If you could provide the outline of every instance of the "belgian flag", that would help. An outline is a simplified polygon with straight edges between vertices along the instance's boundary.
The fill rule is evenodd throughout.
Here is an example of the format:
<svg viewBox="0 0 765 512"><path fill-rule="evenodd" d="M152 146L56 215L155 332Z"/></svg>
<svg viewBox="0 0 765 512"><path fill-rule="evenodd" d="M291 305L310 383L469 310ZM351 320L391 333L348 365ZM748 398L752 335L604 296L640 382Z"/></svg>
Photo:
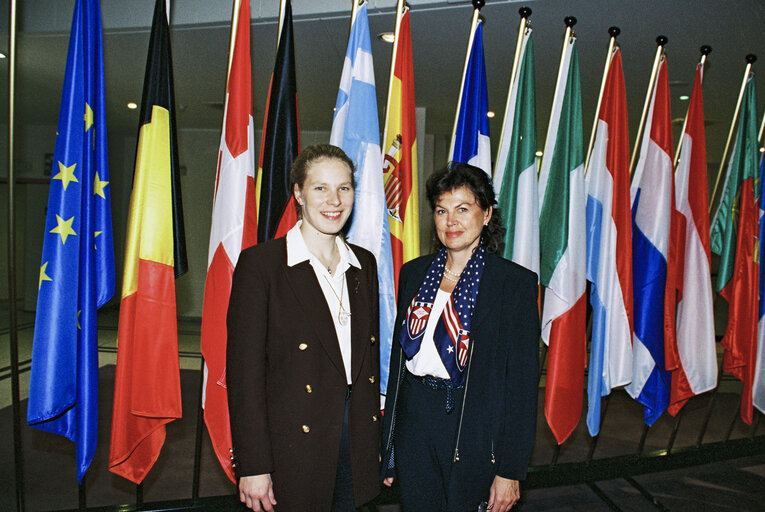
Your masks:
<svg viewBox="0 0 765 512"><path fill-rule="evenodd" d="M136 483L141 483L158 457L165 438L165 425L182 416L174 279L187 271L175 120L172 68L168 21L164 0L157 0L154 13L143 92L134 178L129 208L118 338L118 349L109 466L111 471Z"/></svg>

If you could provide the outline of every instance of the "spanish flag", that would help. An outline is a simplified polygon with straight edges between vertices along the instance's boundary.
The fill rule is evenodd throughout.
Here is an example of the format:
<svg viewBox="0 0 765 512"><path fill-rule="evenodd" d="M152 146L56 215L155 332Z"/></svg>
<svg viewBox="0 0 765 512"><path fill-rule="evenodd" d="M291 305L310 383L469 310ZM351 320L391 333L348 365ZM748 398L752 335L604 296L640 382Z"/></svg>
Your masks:
<svg viewBox="0 0 765 512"><path fill-rule="evenodd" d="M109 467L111 471L137 484L141 483L157 459L165 438L165 425L182 416L181 403L174 278L186 271L175 123L172 66L165 0L157 0L154 13L144 85L133 188L129 207L118 337L118 347Z"/></svg>
<svg viewBox="0 0 765 512"><path fill-rule="evenodd" d="M401 266L406 262L420 256L419 235L419 215L415 102L410 21L408 6L402 15L394 50L393 70L389 92L383 150L384 154L383 168L387 208L391 237L395 282L398 283L398 277Z"/></svg>

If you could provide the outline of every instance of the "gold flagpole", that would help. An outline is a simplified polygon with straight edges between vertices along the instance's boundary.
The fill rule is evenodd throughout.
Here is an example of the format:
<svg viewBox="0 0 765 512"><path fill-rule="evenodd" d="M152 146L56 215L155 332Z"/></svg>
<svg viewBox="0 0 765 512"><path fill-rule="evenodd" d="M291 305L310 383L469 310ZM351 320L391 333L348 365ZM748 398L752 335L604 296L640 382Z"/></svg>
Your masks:
<svg viewBox="0 0 765 512"><path fill-rule="evenodd" d="M521 17L512 69L510 77L507 99L500 137L500 141L504 140L506 119L508 115L513 115L509 111L510 108L512 88L515 81L520 59L520 55L526 30L529 25L528 19L532 12L529 7L522 7L518 10ZM499 145L497 159L501 150L501 144Z"/></svg>
<svg viewBox="0 0 765 512"><path fill-rule="evenodd" d="M656 39L658 47L654 61L647 92L641 117L636 140L630 162L630 176L633 174L637 156L641 141L643 131L650 102L655 85L656 77L663 52L668 39L664 36L660 35Z"/></svg>
<svg viewBox="0 0 765 512"><path fill-rule="evenodd" d="M405 0L398 0L397 4L394 31L394 39L389 77L387 97L385 112L385 117L382 144L385 144L385 138L388 132L390 104L395 73L396 59L399 41L400 26L405 9L408 9Z"/></svg>
<svg viewBox="0 0 765 512"><path fill-rule="evenodd" d="M234 0L233 5L233 9L231 25L231 30L229 54L227 72L226 92L228 90L228 83L232 62L234 49L238 31L238 27L239 13L241 5L241 0Z"/></svg>
<svg viewBox="0 0 765 512"><path fill-rule="evenodd" d="M680 138L672 166L676 168L679 158L684 139L685 130L687 125L688 116L688 112L690 109L690 103L689 108L686 112L682 127L680 134ZM700 48L700 52L702 53L698 66L700 66L702 74L701 79L699 86L701 87L703 80L703 69L707 56L712 50L710 46L705 45Z"/></svg>
<svg viewBox="0 0 765 512"><path fill-rule="evenodd" d="M724 148L718 172L712 194L711 193L710 199L709 212L711 213L720 180L725 164L730 144L734 131L747 82L751 71L752 65L756 60L756 56L752 54L748 54L745 59L747 63L742 81L742 83L737 101L728 135Z"/></svg>
<svg viewBox="0 0 765 512"><path fill-rule="evenodd" d="M349 31L351 30L356 17L358 11L358 7L363 4L365 0L352 0L352 6L351 19Z"/></svg>
<svg viewBox="0 0 765 512"><path fill-rule="evenodd" d="M280 6L278 26L276 51L278 52L278 48L280 43L280 39L282 31L285 15L286 4L287 0L280 0Z"/></svg>
<svg viewBox="0 0 765 512"><path fill-rule="evenodd" d="M758 142L762 142L763 138L763 133L765 130L765 113L763 116L763 120L762 120L758 135Z"/></svg>
<svg viewBox="0 0 765 512"><path fill-rule="evenodd" d="M563 44L555 88L554 90L552 108L554 110L556 106L555 102L558 96L561 83L564 79L563 74L563 68L567 53L569 50L568 48L575 36L573 33L573 28L577 21L576 17L568 16L564 18L566 29L563 40ZM552 114L551 114L545 141L543 148L547 148L547 144L550 137L550 128L553 118ZM538 174L542 167L540 159L540 164L537 168ZM546 158L548 155L543 154L542 159Z"/></svg>
<svg viewBox="0 0 765 512"><path fill-rule="evenodd" d="M455 114L455 118L449 152L449 159L453 155L456 142L456 131L461 105L464 83L472 49L473 41L477 26L480 21L479 16L480 10L486 2L483 0L473 0L474 11L471 24L466 56L463 68L463 74L461 80L457 106Z"/></svg>
<svg viewBox="0 0 765 512"><path fill-rule="evenodd" d="M594 121L585 161L584 173L585 177L587 174L595 137L604 90L612 59L615 45L616 45L616 38L620 33L620 28L613 26L608 29L610 37L606 60L596 107Z"/></svg>

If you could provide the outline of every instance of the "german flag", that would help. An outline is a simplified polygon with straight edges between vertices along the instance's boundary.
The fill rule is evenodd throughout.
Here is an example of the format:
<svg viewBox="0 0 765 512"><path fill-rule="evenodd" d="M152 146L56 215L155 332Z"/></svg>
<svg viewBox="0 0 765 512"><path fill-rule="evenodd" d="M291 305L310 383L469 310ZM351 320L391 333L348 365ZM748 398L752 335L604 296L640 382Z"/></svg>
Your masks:
<svg viewBox="0 0 765 512"><path fill-rule="evenodd" d="M181 203L180 184L175 125L172 65L165 0L157 0L154 13L143 93L134 179L129 208L118 338L118 350L109 465L110 471L138 484L142 482L158 457L165 438L165 425L181 416L181 401L174 278L187 271Z"/></svg>
<svg viewBox="0 0 765 512"><path fill-rule="evenodd" d="M275 63L269 87L268 100L262 133L259 166L256 184L259 208L258 212L258 243L283 235L293 226L297 219L291 197L289 174L294 160L299 152L299 135L294 46L291 2L287 0L284 7Z"/></svg>

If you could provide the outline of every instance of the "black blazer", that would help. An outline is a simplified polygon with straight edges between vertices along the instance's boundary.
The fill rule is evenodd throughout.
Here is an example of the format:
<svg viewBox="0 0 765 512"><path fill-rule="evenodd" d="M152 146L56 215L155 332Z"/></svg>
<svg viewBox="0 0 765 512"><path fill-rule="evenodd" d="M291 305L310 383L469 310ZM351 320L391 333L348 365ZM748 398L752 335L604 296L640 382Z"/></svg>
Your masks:
<svg viewBox="0 0 765 512"><path fill-rule="evenodd" d="M480 284L471 326L472 358L463 411L461 402L457 406L463 419L459 442L459 460L452 463L447 500L449 510L469 511L486 498L495 475L516 480L525 478L535 437L537 405L539 341L538 288L536 274L514 263L488 253ZM394 422L397 393L405 361L399 339L408 306L416 294L435 255L417 258L402 267L400 275L397 315L393 338L383 435L383 475L390 466L391 448L395 441Z"/></svg>
<svg viewBox="0 0 765 512"><path fill-rule="evenodd" d="M235 467L237 477L267 473L272 474L278 511L323 512L331 509L338 453L344 416L347 387L346 375L331 314L313 269L307 260L288 268L286 242L284 238L251 247L241 253L234 274L227 319L228 334L226 375ZM349 267L346 274L351 313L352 376L353 388L348 415L355 503L359 506L379 494L379 345L377 341L379 325L377 271L374 256L363 248L351 246L363 268Z"/></svg>

